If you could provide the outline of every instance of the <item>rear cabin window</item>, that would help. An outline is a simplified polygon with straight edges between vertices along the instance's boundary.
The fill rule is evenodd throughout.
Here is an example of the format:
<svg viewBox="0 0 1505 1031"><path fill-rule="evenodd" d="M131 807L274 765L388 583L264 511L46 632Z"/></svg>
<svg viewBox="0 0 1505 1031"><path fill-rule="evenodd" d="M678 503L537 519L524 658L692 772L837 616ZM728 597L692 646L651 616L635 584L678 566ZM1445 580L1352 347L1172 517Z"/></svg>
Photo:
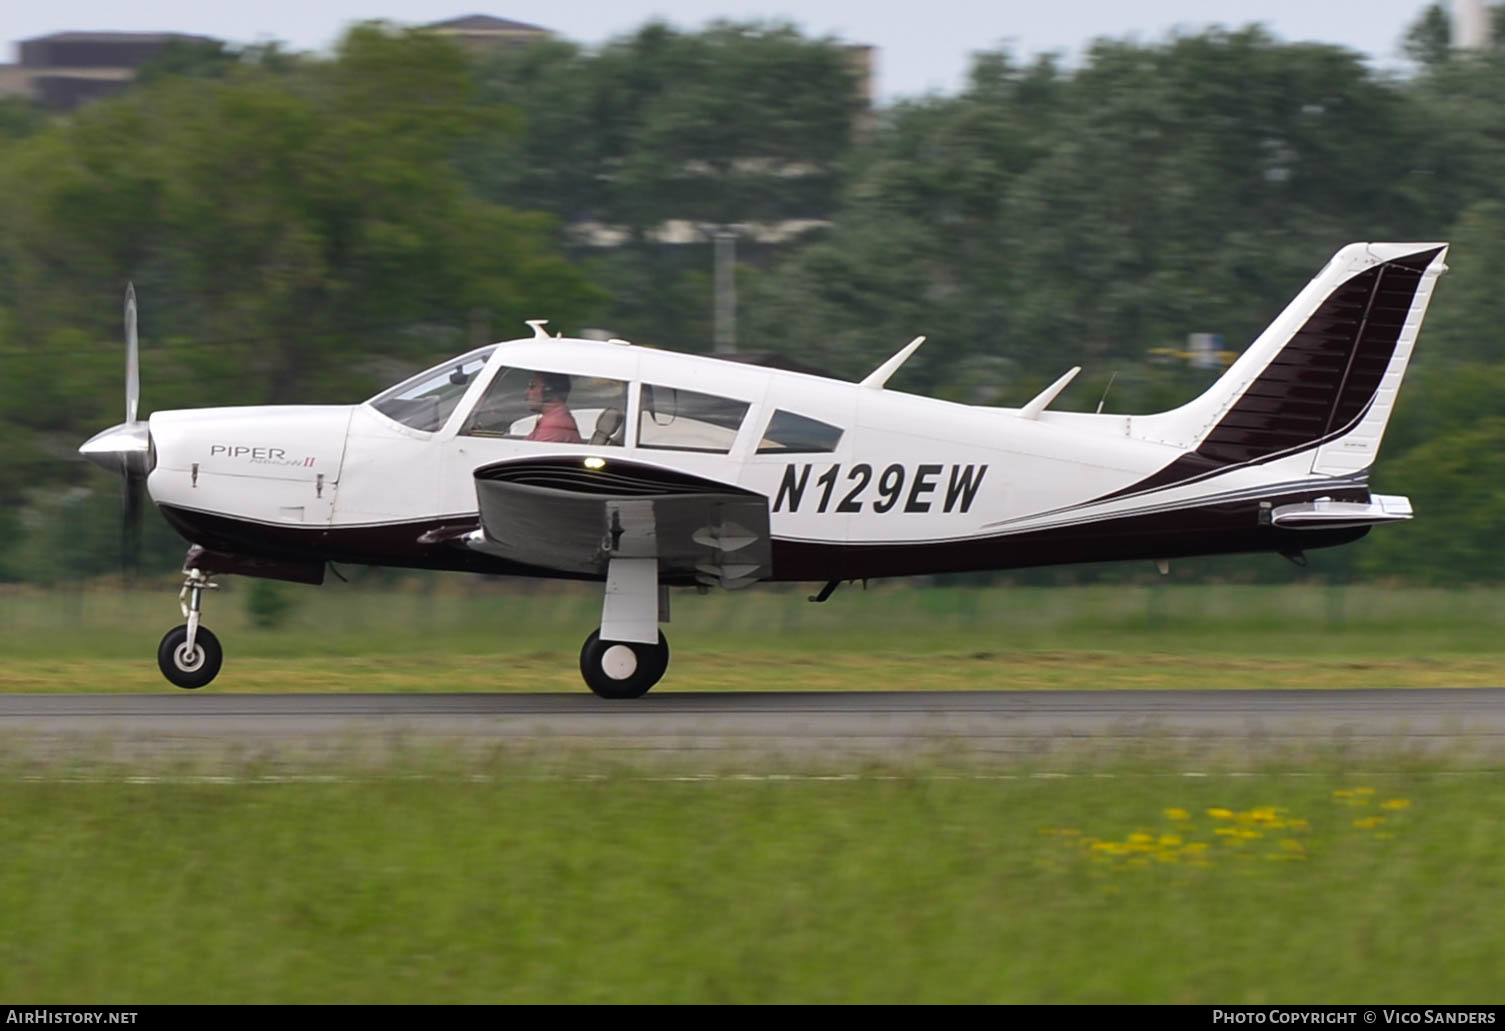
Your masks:
<svg viewBox="0 0 1505 1031"><path fill-rule="evenodd" d="M777 409L771 419L757 450L758 454L832 452L836 450L844 431L840 428L808 417Z"/></svg>
<svg viewBox="0 0 1505 1031"><path fill-rule="evenodd" d="M528 440L543 443L591 444L598 446L622 446L625 433L627 383L618 380L513 367L501 368L459 431L470 436Z"/></svg>
<svg viewBox="0 0 1505 1031"><path fill-rule="evenodd" d="M731 450L743 420L750 407L747 402L660 385L644 384L641 389L638 446L645 448L682 450L725 454Z"/></svg>

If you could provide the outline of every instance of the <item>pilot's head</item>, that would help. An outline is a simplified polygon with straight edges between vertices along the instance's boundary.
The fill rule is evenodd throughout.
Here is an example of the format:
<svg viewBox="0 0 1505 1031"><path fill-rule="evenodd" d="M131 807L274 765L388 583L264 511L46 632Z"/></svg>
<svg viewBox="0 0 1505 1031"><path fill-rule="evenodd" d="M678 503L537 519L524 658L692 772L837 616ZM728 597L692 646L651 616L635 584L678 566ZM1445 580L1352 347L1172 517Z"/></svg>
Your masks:
<svg viewBox="0 0 1505 1031"><path fill-rule="evenodd" d="M529 385L527 393L527 399L530 406L536 409L551 403L562 403L567 400L571 385L570 377L564 374L543 372L535 372Z"/></svg>

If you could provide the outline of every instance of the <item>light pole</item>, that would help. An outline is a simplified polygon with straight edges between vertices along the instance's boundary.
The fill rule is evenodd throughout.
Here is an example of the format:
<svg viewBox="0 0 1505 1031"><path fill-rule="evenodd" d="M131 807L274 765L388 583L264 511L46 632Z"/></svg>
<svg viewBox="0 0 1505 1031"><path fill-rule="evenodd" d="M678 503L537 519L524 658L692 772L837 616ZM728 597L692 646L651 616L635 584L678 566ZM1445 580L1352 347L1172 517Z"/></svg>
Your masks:
<svg viewBox="0 0 1505 1031"><path fill-rule="evenodd" d="M1452 25L1452 42L1455 49L1482 51L1490 44L1490 31L1489 14L1482 0L1453 0Z"/></svg>
<svg viewBox="0 0 1505 1031"><path fill-rule="evenodd" d="M717 226L714 231L714 352L720 354L736 353L736 338L735 251L736 233L726 226Z"/></svg>

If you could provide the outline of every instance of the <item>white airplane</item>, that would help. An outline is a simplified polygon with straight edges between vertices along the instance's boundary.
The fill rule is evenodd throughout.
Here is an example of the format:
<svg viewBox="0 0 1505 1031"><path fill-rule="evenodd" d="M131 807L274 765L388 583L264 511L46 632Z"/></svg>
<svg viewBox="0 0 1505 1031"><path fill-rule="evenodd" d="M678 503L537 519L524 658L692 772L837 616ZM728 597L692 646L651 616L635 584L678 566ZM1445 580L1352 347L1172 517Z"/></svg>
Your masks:
<svg viewBox="0 0 1505 1031"><path fill-rule="evenodd" d="M222 646L200 620L202 595L215 574L240 574L319 584L329 561L604 581L603 617L580 651L583 679L598 696L627 699L647 693L667 669L668 586L739 588L760 581L823 581L817 602L846 580L1127 559L1135 560L1260 551L1301 559L1304 550L1354 541L1375 525L1411 518L1408 499L1370 494L1368 476L1446 253L1444 243L1354 243L1343 248L1208 391L1178 409L1142 416L1053 412L1046 409L1079 370L1072 369L1020 409L972 406L887 390L884 384L924 339L919 337L857 384L611 341L551 338L535 320L532 336L461 354L358 405L237 407L157 412L139 422L134 296L127 299L127 421L90 439L79 452L146 490L169 522L190 542L181 604L186 622L163 637L157 658L167 679L184 689L207 685L221 668Z"/></svg>

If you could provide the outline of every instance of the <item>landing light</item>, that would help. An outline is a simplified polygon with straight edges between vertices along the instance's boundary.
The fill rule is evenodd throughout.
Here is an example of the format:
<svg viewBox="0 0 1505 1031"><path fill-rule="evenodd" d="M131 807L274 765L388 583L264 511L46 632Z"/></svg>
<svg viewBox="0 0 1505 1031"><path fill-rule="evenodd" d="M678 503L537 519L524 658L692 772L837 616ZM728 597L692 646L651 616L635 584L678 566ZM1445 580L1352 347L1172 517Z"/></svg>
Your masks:
<svg viewBox="0 0 1505 1031"><path fill-rule="evenodd" d="M589 469L598 470L604 468L605 464L605 460L599 457L592 456L584 459L584 466Z"/></svg>

